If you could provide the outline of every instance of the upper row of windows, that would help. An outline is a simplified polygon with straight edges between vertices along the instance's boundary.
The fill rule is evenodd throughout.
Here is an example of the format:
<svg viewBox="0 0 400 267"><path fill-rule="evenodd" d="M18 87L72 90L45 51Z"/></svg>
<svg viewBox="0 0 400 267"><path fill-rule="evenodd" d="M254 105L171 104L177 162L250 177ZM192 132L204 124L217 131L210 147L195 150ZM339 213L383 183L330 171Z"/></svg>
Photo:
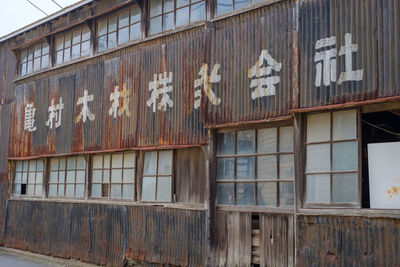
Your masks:
<svg viewBox="0 0 400 267"><path fill-rule="evenodd" d="M54 49L45 41L24 49L20 51L19 58L19 76L23 76L49 67L53 65L57 65L69 62L76 59L90 55L92 50L92 38L90 29L86 25L74 29L68 32L60 34L55 37L55 42ZM206 5L205 0L149 0L149 21L148 34L151 35L171 30L193 23L206 20ZM117 13L101 19L97 22L96 27L95 50L99 52L115 48L120 45L133 41L142 39L142 13L140 8L136 4L133 7L122 10ZM227 12L245 7L262 0L217 0L216 14L221 15ZM54 50L54 58L52 56Z"/></svg>

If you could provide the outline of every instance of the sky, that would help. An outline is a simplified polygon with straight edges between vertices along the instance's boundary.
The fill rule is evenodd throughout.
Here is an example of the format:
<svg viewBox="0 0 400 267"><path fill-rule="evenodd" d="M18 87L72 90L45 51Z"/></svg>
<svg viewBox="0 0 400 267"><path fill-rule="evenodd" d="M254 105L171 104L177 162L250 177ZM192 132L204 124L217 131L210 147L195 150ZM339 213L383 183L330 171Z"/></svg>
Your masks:
<svg viewBox="0 0 400 267"><path fill-rule="evenodd" d="M0 37L4 36L38 20L47 16L33 6L26 0L0 0L1 5L0 8ZM28 0L31 2L39 8L49 15L50 15L62 9L51 0ZM53 0L62 7L66 7L80 1L81 0Z"/></svg>

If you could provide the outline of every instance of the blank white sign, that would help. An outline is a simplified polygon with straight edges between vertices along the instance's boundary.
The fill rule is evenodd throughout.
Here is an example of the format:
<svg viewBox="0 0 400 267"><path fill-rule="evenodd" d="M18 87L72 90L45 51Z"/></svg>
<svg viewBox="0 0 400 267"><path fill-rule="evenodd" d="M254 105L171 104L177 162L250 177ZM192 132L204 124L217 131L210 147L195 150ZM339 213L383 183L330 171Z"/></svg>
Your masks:
<svg viewBox="0 0 400 267"><path fill-rule="evenodd" d="M370 197L370 202L371 208L384 209L399 209L400 207L400 142L393 142L389 143L368 144L368 155L369 175ZM398 190L399 194L396 195L396 190Z"/></svg>

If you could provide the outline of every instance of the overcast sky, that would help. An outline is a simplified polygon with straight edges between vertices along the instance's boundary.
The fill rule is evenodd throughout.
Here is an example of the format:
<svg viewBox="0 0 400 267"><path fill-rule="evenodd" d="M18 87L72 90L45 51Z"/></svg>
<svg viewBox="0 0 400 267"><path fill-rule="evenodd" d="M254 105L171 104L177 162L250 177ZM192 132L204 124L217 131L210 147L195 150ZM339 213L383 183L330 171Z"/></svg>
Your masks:
<svg viewBox="0 0 400 267"><path fill-rule="evenodd" d="M47 16L33 6L26 0L1 0L0 13L0 37L8 34L40 19ZM61 10L61 8L51 0L28 0L49 15ZM61 6L66 7L80 1L81 0L53 0Z"/></svg>

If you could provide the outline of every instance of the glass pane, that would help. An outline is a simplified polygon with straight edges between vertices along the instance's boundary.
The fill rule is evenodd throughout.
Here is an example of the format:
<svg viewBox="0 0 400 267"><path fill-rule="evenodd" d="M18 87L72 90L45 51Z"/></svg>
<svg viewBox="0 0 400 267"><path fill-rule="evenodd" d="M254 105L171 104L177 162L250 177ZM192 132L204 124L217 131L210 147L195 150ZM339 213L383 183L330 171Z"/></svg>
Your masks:
<svg viewBox="0 0 400 267"><path fill-rule="evenodd" d="M81 42L81 29L77 30L73 32L73 37L72 42L73 44L77 44Z"/></svg>
<svg viewBox="0 0 400 267"><path fill-rule="evenodd" d="M118 43L119 45L125 43L129 41L129 27L125 27L127 28L120 29L118 32Z"/></svg>
<svg viewBox="0 0 400 267"><path fill-rule="evenodd" d="M311 203L329 203L330 201L330 175L328 174L323 174L321 175L307 175L306 180L306 202Z"/></svg>
<svg viewBox="0 0 400 267"><path fill-rule="evenodd" d="M63 63L63 50L59 51L56 53L56 64L60 64Z"/></svg>
<svg viewBox="0 0 400 267"><path fill-rule="evenodd" d="M157 158L157 151L148 151L150 152L145 152L144 167L144 173L145 175L149 175L156 174Z"/></svg>
<svg viewBox="0 0 400 267"><path fill-rule="evenodd" d="M121 198L122 194L121 192L122 186L121 184L112 184L111 187L111 197L114 198Z"/></svg>
<svg viewBox="0 0 400 267"><path fill-rule="evenodd" d="M234 178L234 159L232 158L219 158L221 159L217 159L217 180L233 180Z"/></svg>
<svg viewBox="0 0 400 267"><path fill-rule="evenodd" d="M130 27L130 40L136 40L140 39L141 35L141 33L140 29L141 23L137 23L131 26Z"/></svg>
<svg viewBox="0 0 400 267"><path fill-rule="evenodd" d="M35 172L30 172L28 176L29 176L28 179L28 184L34 184L35 182Z"/></svg>
<svg viewBox="0 0 400 267"><path fill-rule="evenodd" d="M330 113L321 113L323 114L318 114L308 115L307 118L307 142L314 142L329 141L330 139Z"/></svg>
<svg viewBox="0 0 400 267"><path fill-rule="evenodd" d="M141 11L139 7L137 6L136 6L131 9L131 21L130 23L132 24L140 21L141 19Z"/></svg>
<svg viewBox="0 0 400 267"><path fill-rule="evenodd" d="M90 38L90 32L89 28L85 27L83 27L82 30L82 42L85 41L89 40Z"/></svg>
<svg viewBox="0 0 400 267"><path fill-rule="evenodd" d="M172 178L170 177L160 177L158 178L157 195L157 200L160 201L164 201L171 202L171 188Z"/></svg>
<svg viewBox="0 0 400 267"><path fill-rule="evenodd" d="M174 13L172 12L173 13L169 13L162 16L163 18L163 31L165 31L173 29L174 23Z"/></svg>
<svg viewBox="0 0 400 267"><path fill-rule="evenodd" d="M309 172L319 172L330 171L330 145L328 144L319 144L317 145L307 145L307 166L306 171Z"/></svg>
<svg viewBox="0 0 400 267"><path fill-rule="evenodd" d="M162 31L162 25L161 16L158 17L150 19L150 35L158 33Z"/></svg>
<svg viewBox="0 0 400 267"><path fill-rule="evenodd" d="M282 152L293 152L293 127L291 126L287 126L289 127L283 127L279 128L280 135L279 142L279 151Z"/></svg>
<svg viewBox="0 0 400 267"><path fill-rule="evenodd" d="M142 192L142 201L153 201L155 200L156 184L156 177L143 177Z"/></svg>
<svg viewBox="0 0 400 267"><path fill-rule="evenodd" d="M49 65L49 55L44 55L46 56L42 56L41 68L44 69L42 68L47 68Z"/></svg>
<svg viewBox="0 0 400 267"><path fill-rule="evenodd" d="M178 27L189 24L189 7L184 7L186 8L177 9L176 14L177 18L176 19L176 26Z"/></svg>
<svg viewBox="0 0 400 267"><path fill-rule="evenodd" d="M75 171L67 171L67 177L66 182L69 183L75 183Z"/></svg>
<svg viewBox="0 0 400 267"><path fill-rule="evenodd" d="M63 62L69 62L70 60L71 52L70 48L64 50L64 55Z"/></svg>
<svg viewBox="0 0 400 267"><path fill-rule="evenodd" d="M57 184L50 184L49 187L49 196L57 196Z"/></svg>
<svg viewBox="0 0 400 267"><path fill-rule="evenodd" d="M275 156L260 156L258 157L257 158L257 179L278 179L277 172L277 157Z"/></svg>
<svg viewBox="0 0 400 267"><path fill-rule="evenodd" d="M127 10L125 11L120 13L119 16L119 28L121 28L129 25L129 10Z"/></svg>
<svg viewBox="0 0 400 267"><path fill-rule="evenodd" d="M42 55L47 54L49 54L49 46L45 41L42 45Z"/></svg>
<svg viewBox="0 0 400 267"><path fill-rule="evenodd" d="M56 48L57 52L58 50L62 50L63 49L64 41L64 36L59 36L61 37L56 38Z"/></svg>
<svg viewBox="0 0 400 267"><path fill-rule="evenodd" d="M276 207L277 203L276 204L277 184L274 182L270 182L268 183L257 183L257 205L260 206Z"/></svg>
<svg viewBox="0 0 400 267"><path fill-rule="evenodd" d="M106 154L105 156L104 154L103 164L104 168L110 168L111 160L111 156L110 154Z"/></svg>
<svg viewBox="0 0 400 267"><path fill-rule="evenodd" d="M65 181L65 172L63 171L61 172L59 172L58 177L58 182L60 183L64 183Z"/></svg>
<svg viewBox="0 0 400 267"><path fill-rule="evenodd" d="M110 49L116 47L117 41L116 37L117 38L116 32L113 33L109 34L108 37L108 49Z"/></svg>
<svg viewBox="0 0 400 267"><path fill-rule="evenodd" d="M333 171L358 171L358 141L353 142L333 143L332 146L332 165Z"/></svg>
<svg viewBox="0 0 400 267"><path fill-rule="evenodd" d="M25 63L26 64L21 64L20 69L20 74L21 76L26 74L26 70L27 64Z"/></svg>
<svg viewBox="0 0 400 267"><path fill-rule="evenodd" d="M262 129L258 130L258 153L276 153L277 139L277 128L265 128L267 129Z"/></svg>
<svg viewBox="0 0 400 267"><path fill-rule="evenodd" d="M229 132L227 133L219 133L218 136L218 154L223 155L231 155L235 153L235 133L233 132Z"/></svg>
<svg viewBox="0 0 400 267"><path fill-rule="evenodd" d="M346 111L341 111L335 112L334 111L332 121L333 119L333 128L332 130L333 140L337 140L354 139L356 138L357 128L357 111L355 110L344 110Z"/></svg>
<svg viewBox="0 0 400 267"><path fill-rule="evenodd" d="M150 5L150 16L153 17L153 16L160 15L162 12L162 0L151 0Z"/></svg>
<svg viewBox="0 0 400 267"><path fill-rule="evenodd" d="M28 60L32 60L33 58L33 49L29 49L28 54Z"/></svg>
<svg viewBox="0 0 400 267"><path fill-rule="evenodd" d="M78 156L77 159L77 169L86 169L86 161L84 156Z"/></svg>
<svg viewBox="0 0 400 267"><path fill-rule="evenodd" d="M36 179L35 183L38 184L42 184L43 182L43 172L37 172L36 175Z"/></svg>
<svg viewBox="0 0 400 267"><path fill-rule="evenodd" d="M76 174L76 182L79 183L85 183L85 171L77 171Z"/></svg>
<svg viewBox="0 0 400 267"><path fill-rule="evenodd" d="M28 196L34 196L34 189L35 189L33 184L28 184L28 188L27 193Z"/></svg>
<svg viewBox="0 0 400 267"><path fill-rule="evenodd" d="M255 158L253 157L239 157L241 158L237 158L237 163L236 161L237 167L236 165L237 175L237 179L254 179L255 171Z"/></svg>
<svg viewBox="0 0 400 267"><path fill-rule="evenodd" d="M76 187L76 191L75 196L81 198L85 197L84 196L84 184L77 184Z"/></svg>
<svg viewBox="0 0 400 267"><path fill-rule="evenodd" d="M29 61L27 65L27 73L31 73L32 71L33 64L32 61Z"/></svg>
<svg viewBox="0 0 400 267"><path fill-rule="evenodd" d="M37 184L35 187L35 194L33 194L37 197L43 196L42 195L42 184Z"/></svg>
<svg viewBox="0 0 400 267"><path fill-rule="evenodd" d="M42 160L37 160L36 170L39 171L43 171L44 165Z"/></svg>
<svg viewBox="0 0 400 267"><path fill-rule="evenodd" d="M72 48L72 58L74 59L80 57L80 44L76 44L78 45L74 45Z"/></svg>
<svg viewBox="0 0 400 267"><path fill-rule="evenodd" d="M40 70L41 66L40 64L41 60L41 58L36 58L34 61L34 71L36 71Z"/></svg>
<svg viewBox="0 0 400 267"><path fill-rule="evenodd" d="M255 191L255 184L253 183L237 183L236 186L236 205L254 205Z"/></svg>
<svg viewBox="0 0 400 267"><path fill-rule="evenodd" d="M65 185L63 184L59 184L58 187L58 191L57 195L60 196L65 196Z"/></svg>
<svg viewBox="0 0 400 267"><path fill-rule="evenodd" d="M107 169L103 171L103 183L109 183L110 181L110 171L111 170Z"/></svg>
<svg viewBox="0 0 400 267"><path fill-rule="evenodd" d="M231 0L217 0L217 15L220 15L228 12L233 10L233 1Z"/></svg>
<svg viewBox="0 0 400 267"><path fill-rule="evenodd" d="M131 168L135 167L135 158L136 160L135 153L133 152L128 152L130 153L125 153L124 156L124 167L127 168Z"/></svg>
<svg viewBox="0 0 400 267"><path fill-rule="evenodd" d="M103 36L103 37L98 38L98 48L97 46L98 51L103 51L107 49L107 36Z"/></svg>
<svg viewBox="0 0 400 267"><path fill-rule="evenodd" d="M254 130L251 130L247 131L238 131L237 134L237 154L251 154L255 152L255 132Z"/></svg>
<svg viewBox="0 0 400 267"><path fill-rule="evenodd" d="M27 172L23 172L22 175L22 183L27 183Z"/></svg>
<svg viewBox="0 0 400 267"><path fill-rule="evenodd" d="M27 50L23 50L21 53L21 62L26 62L27 60Z"/></svg>
<svg viewBox="0 0 400 267"><path fill-rule="evenodd" d="M234 0L234 8L237 9L248 6L249 4L249 0Z"/></svg>
<svg viewBox="0 0 400 267"><path fill-rule="evenodd" d="M166 13L172 11L174 8L174 0L164 0L163 12Z"/></svg>
<svg viewBox="0 0 400 267"><path fill-rule="evenodd" d="M64 48L67 48L71 46L71 34L67 34L66 36L65 34L64 41Z"/></svg>
<svg viewBox="0 0 400 267"><path fill-rule="evenodd" d="M113 154L112 157L112 168L122 168L123 154Z"/></svg>
<svg viewBox="0 0 400 267"><path fill-rule="evenodd" d="M117 16L114 16L109 19L109 24L108 33L112 32L117 30Z"/></svg>
<svg viewBox="0 0 400 267"><path fill-rule="evenodd" d="M111 174L111 183L122 183L122 170L120 169L115 169L117 170L112 169Z"/></svg>
<svg viewBox="0 0 400 267"><path fill-rule="evenodd" d="M17 161L16 164L16 171L22 171L22 167L23 163L22 161Z"/></svg>
<svg viewBox="0 0 400 267"><path fill-rule="evenodd" d="M21 183L22 177L22 173L18 172L14 174L16 175L15 176L14 183Z"/></svg>
<svg viewBox="0 0 400 267"><path fill-rule="evenodd" d="M225 205L233 205L234 203L234 183L218 183L217 186L217 199L218 204Z"/></svg>
<svg viewBox="0 0 400 267"><path fill-rule="evenodd" d="M87 42L83 42L81 48L81 56L85 56L90 54L90 41L85 41Z"/></svg>
<svg viewBox="0 0 400 267"><path fill-rule="evenodd" d="M14 184L14 190L13 194L16 195L20 195L21 193L21 184Z"/></svg>
<svg viewBox="0 0 400 267"><path fill-rule="evenodd" d="M97 32L99 37L100 36L105 35L107 32L107 19L103 20L98 23L98 27Z"/></svg>
<svg viewBox="0 0 400 267"><path fill-rule="evenodd" d="M279 179L284 179L293 180L294 176L294 156L292 155L281 155L280 158L280 175Z"/></svg>
<svg viewBox="0 0 400 267"><path fill-rule="evenodd" d="M123 185L122 197L124 198L128 198L132 199L134 196L134 185Z"/></svg>
<svg viewBox="0 0 400 267"><path fill-rule="evenodd" d="M29 171L35 171L36 169L36 160L30 160L29 163Z"/></svg>
<svg viewBox="0 0 400 267"><path fill-rule="evenodd" d="M102 196L101 192L102 194L102 185L100 184L92 184L91 195L93 197L100 197Z"/></svg>
<svg viewBox="0 0 400 267"><path fill-rule="evenodd" d="M158 174L163 175L168 175L172 174L172 159L173 155L172 150L168 150L170 151L160 151L159 153L159 157Z"/></svg>
<svg viewBox="0 0 400 267"><path fill-rule="evenodd" d="M197 21L201 21L205 20L205 2L203 1L198 3L197 3L191 6L191 11L190 22L192 23Z"/></svg>
<svg viewBox="0 0 400 267"><path fill-rule="evenodd" d="M59 165L59 170L65 170L66 168L66 162L67 158L63 157L64 158L60 158Z"/></svg>
<svg viewBox="0 0 400 267"><path fill-rule="evenodd" d="M37 45L36 45L34 49L34 57L36 58L41 56L42 51L41 47L41 44Z"/></svg>
<svg viewBox="0 0 400 267"><path fill-rule="evenodd" d="M344 202L351 203L349 202L356 203L358 202L358 174L354 173L356 174L334 174L332 177L332 201L337 203Z"/></svg>
<svg viewBox="0 0 400 267"><path fill-rule="evenodd" d="M279 199L280 207L293 207L294 203L294 187L293 183L289 182L281 182L283 183L279 183Z"/></svg>
<svg viewBox="0 0 400 267"><path fill-rule="evenodd" d="M176 4L178 8L186 5L189 5L190 1L188 0L177 0L176 3Z"/></svg>
<svg viewBox="0 0 400 267"><path fill-rule="evenodd" d="M126 183L134 183L135 177L135 170L133 169L124 169L123 172L123 182Z"/></svg>
<svg viewBox="0 0 400 267"><path fill-rule="evenodd" d="M96 169L102 168L103 160L103 156L93 156L93 168Z"/></svg>
<svg viewBox="0 0 400 267"><path fill-rule="evenodd" d="M100 170L93 170L92 177L92 182L95 183L101 183L102 181L102 172L104 171Z"/></svg>

